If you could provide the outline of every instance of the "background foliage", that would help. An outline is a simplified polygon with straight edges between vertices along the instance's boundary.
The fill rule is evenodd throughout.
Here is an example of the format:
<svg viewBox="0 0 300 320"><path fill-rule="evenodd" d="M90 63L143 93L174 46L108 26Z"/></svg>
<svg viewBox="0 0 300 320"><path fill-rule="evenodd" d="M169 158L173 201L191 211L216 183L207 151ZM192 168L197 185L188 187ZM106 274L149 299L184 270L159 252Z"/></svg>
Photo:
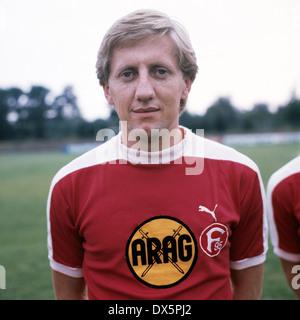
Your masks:
<svg viewBox="0 0 300 320"><path fill-rule="evenodd" d="M82 117L73 88L69 86L65 87L60 95L54 96L50 89L40 86L32 86L30 90L26 92L19 88L0 89L0 140L48 139L63 139L71 137L80 138L90 138L95 139L96 133L103 128L112 128L118 132L118 118L113 108L109 106L111 112L107 119L98 119L91 122L87 121ZM287 131L297 130L300 126L300 101L293 94L290 100L285 106L278 106L276 112L271 112L267 104L262 103L254 105L250 111L241 111L238 107L233 106L229 98L219 98L209 107L204 115L192 114L185 110L180 119L181 124L190 129L204 129L206 133L222 134L223 133L246 132Z"/></svg>

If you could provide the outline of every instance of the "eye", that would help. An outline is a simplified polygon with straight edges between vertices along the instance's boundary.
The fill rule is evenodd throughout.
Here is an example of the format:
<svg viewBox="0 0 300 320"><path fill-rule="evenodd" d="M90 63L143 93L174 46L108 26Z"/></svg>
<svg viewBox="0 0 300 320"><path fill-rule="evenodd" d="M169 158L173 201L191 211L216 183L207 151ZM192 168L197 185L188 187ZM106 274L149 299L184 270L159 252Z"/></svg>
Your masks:
<svg viewBox="0 0 300 320"><path fill-rule="evenodd" d="M120 79L122 79L124 81L130 81L135 79L137 75L137 70L136 70L133 68L127 68L122 71L121 71L119 75Z"/></svg>
<svg viewBox="0 0 300 320"><path fill-rule="evenodd" d="M154 72L155 76L160 79L163 79L167 77L167 73L168 73L166 69L164 68L159 67L155 69Z"/></svg>
<svg viewBox="0 0 300 320"><path fill-rule="evenodd" d="M132 76L132 72L130 71L126 71L122 73L123 77L128 78L130 78Z"/></svg>
<svg viewBox="0 0 300 320"><path fill-rule="evenodd" d="M164 69L158 69L157 72L159 75L163 75L166 74L166 70Z"/></svg>

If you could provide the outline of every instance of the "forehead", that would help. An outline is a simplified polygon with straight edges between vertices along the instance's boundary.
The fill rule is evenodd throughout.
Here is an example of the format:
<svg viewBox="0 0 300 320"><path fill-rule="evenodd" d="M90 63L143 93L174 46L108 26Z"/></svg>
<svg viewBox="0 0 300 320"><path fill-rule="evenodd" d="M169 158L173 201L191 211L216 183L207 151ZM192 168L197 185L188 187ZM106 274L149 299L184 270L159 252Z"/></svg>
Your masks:
<svg viewBox="0 0 300 320"><path fill-rule="evenodd" d="M169 36L165 35L160 37L156 36L151 36L133 43L119 45L114 48L111 59L111 70L122 66L127 64L150 63L159 62L171 64L178 67L178 61L176 52L176 47L173 40Z"/></svg>

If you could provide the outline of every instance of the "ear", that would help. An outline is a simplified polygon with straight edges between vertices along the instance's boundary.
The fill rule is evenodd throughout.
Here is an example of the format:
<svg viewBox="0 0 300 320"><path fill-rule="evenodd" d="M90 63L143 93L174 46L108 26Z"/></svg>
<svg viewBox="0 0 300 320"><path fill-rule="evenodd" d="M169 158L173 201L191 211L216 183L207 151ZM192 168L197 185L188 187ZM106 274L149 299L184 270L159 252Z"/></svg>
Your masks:
<svg viewBox="0 0 300 320"><path fill-rule="evenodd" d="M104 83L103 86L104 94L106 99L110 105L114 105L114 104L110 91L109 85L108 83Z"/></svg>
<svg viewBox="0 0 300 320"><path fill-rule="evenodd" d="M182 80L184 80L185 86L182 94L181 99L186 100L188 98L189 92L190 92L193 81L188 77L186 77Z"/></svg>

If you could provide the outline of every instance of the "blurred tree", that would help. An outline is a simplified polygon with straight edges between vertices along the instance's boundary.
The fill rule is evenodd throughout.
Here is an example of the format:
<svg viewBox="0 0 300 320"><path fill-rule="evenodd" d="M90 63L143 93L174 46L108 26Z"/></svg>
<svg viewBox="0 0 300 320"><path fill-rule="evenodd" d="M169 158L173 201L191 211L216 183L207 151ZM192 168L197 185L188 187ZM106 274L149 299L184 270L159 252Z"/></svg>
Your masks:
<svg viewBox="0 0 300 320"><path fill-rule="evenodd" d="M186 127L186 128L191 129L195 134L197 129L203 129L203 117L199 115L191 114L186 108L183 113L181 115L179 119L179 124Z"/></svg>
<svg viewBox="0 0 300 320"><path fill-rule="evenodd" d="M0 89L0 139L8 139L15 138L19 139L34 138L40 139L49 138L54 138L72 136L77 136L79 124L82 120L77 103L77 99L71 86L66 86L61 95L51 98L50 90L42 86L32 86L29 92L25 93L20 88L11 88L4 90Z"/></svg>
<svg viewBox="0 0 300 320"><path fill-rule="evenodd" d="M274 125L274 122L273 115L269 110L269 108L267 104L255 104L252 110L243 113L242 118L241 126L243 130L248 131L265 131L272 130Z"/></svg>
<svg viewBox="0 0 300 320"><path fill-rule="evenodd" d="M15 138L15 132L13 124L18 120L18 113L20 106L20 98L23 94L22 90L18 88L10 88L6 90L0 90L0 139L11 139Z"/></svg>
<svg viewBox="0 0 300 320"><path fill-rule="evenodd" d="M72 86L66 86L58 96L54 96L49 89L42 86L32 86L29 92L25 92L18 88L0 89L0 140L9 139L25 139L29 138L48 139L58 139L70 137L74 137L95 138L98 131L104 128L112 128L117 134L119 130L119 119L113 106L108 106L110 109L110 116L106 119L99 119L92 122L89 122L82 118L77 102L77 99ZM276 113L271 113L267 105L262 103L254 105L251 111L240 111L232 105L229 98L220 98L208 108L206 112L203 116L192 114L185 109L179 120L180 124L194 131L197 129L204 129L208 133L215 134L213 133L221 134L227 132L242 132L244 131L253 132L277 130L299 130L300 126L300 102L294 94L287 105L279 107Z"/></svg>
<svg viewBox="0 0 300 320"><path fill-rule="evenodd" d="M47 137L51 138L68 137L75 137L79 135L84 131L86 134L86 130L82 130L84 120L82 118L77 103L77 99L72 86L66 86L61 94L55 97L52 102L51 107L46 114L46 127Z"/></svg>
<svg viewBox="0 0 300 320"><path fill-rule="evenodd" d="M240 120L240 112L236 108L231 105L230 99L226 98L219 98L212 106L208 108L206 113L203 118L203 123L204 129L209 131L221 133L226 132L230 130L236 130L239 128Z"/></svg>
<svg viewBox="0 0 300 320"><path fill-rule="evenodd" d="M7 116L9 112L9 107L7 101L7 94L6 90L4 90L0 89L0 139L8 138L11 127L7 119Z"/></svg>
<svg viewBox="0 0 300 320"><path fill-rule="evenodd" d="M51 91L41 86L32 86L30 91L27 95L28 99L26 106L26 110L28 113L27 121L32 123L33 129L32 127L34 137L40 139L45 138L45 118L47 110L52 106L47 104L46 100L48 93Z"/></svg>
<svg viewBox="0 0 300 320"><path fill-rule="evenodd" d="M73 87L72 86L68 86L64 88L63 93L55 98L53 103L51 107L51 112L49 112L47 116L50 118L54 118L58 120L77 119L81 117L79 109L77 103L77 99L73 91Z"/></svg>
<svg viewBox="0 0 300 320"><path fill-rule="evenodd" d="M287 129L295 128L300 129L300 101L293 97L287 105L279 108L276 115L277 121L281 127L285 127Z"/></svg>

